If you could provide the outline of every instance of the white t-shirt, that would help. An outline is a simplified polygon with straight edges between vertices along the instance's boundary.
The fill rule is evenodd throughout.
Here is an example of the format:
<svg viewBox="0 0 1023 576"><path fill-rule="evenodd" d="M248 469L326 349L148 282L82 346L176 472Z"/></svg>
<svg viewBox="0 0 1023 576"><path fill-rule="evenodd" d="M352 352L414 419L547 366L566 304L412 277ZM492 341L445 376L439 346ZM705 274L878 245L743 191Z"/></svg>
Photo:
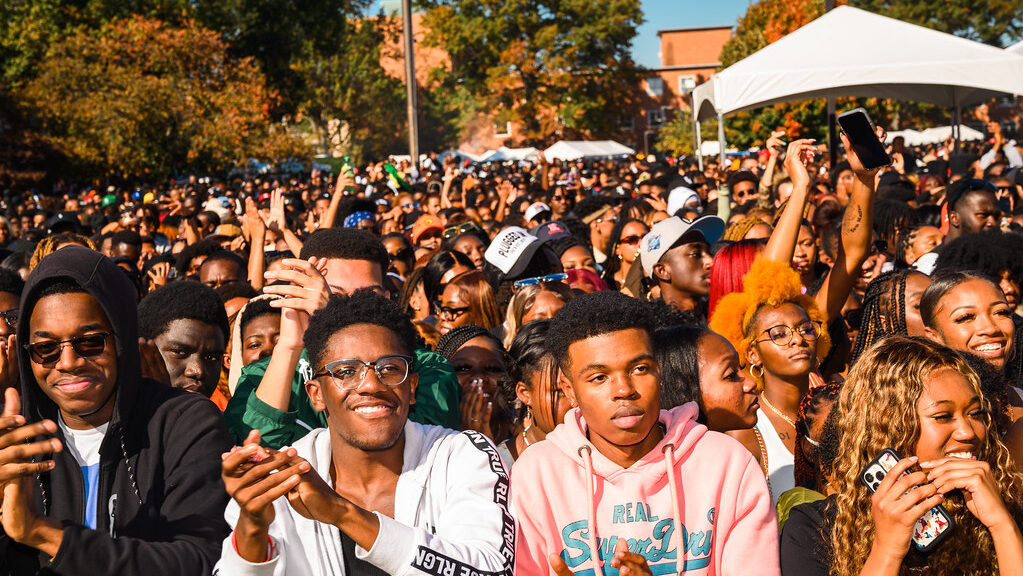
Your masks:
<svg viewBox="0 0 1023 576"><path fill-rule="evenodd" d="M73 456L80 467L82 472L85 491L85 513L82 521L85 526L92 529L96 529L97 502L98 496L98 478L100 459L100 448L110 423L104 424L96 428L80 430L75 430L68 427L59 415L58 423L65 439L66 450Z"/></svg>

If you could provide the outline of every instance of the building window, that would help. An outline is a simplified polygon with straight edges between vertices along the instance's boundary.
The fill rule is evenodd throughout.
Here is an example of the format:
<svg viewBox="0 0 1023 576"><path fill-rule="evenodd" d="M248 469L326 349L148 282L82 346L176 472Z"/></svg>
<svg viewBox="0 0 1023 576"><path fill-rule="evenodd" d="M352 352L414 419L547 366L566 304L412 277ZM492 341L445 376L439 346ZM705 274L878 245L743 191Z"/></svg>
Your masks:
<svg viewBox="0 0 1023 576"><path fill-rule="evenodd" d="M696 77L691 75L686 76L680 76L678 79L678 92L681 96L681 94L689 94L695 89L696 85Z"/></svg>
<svg viewBox="0 0 1023 576"><path fill-rule="evenodd" d="M664 92L664 80L660 77L651 77L646 79L646 90L649 96L654 97L661 97Z"/></svg>
<svg viewBox="0 0 1023 576"><path fill-rule="evenodd" d="M647 123L650 128L659 127L665 124L665 112L663 108L652 109L647 111Z"/></svg>
<svg viewBox="0 0 1023 576"><path fill-rule="evenodd" d="M498 138L506 138L511 136L512 129L510 121L503 123L495 123L494 128L494 136Z"/></svg>

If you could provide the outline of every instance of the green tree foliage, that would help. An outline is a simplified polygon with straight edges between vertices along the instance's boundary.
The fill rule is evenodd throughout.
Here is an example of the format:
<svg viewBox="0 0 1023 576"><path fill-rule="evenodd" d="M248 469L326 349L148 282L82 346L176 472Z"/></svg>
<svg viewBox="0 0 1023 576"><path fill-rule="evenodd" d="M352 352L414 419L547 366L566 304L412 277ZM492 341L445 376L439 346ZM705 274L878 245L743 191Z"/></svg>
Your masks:
<svg viewBox="0 0 1023 576"><path fill-rule="evenodd" d="M639 72L630 55L630 45L643 18L639 0L454 0L421 0L420 4L428 10L423 25L429 29L427 44L441 47L450 55L451 67L436 73L442 77L441 86L477 97L481 108L493 111L497 121L515 121L523 126L527 141L540 143L551 139L564 130L592 136L603 136L612 132L623 109L627 109Z"/></svg>
<svg viewBox="0 0 1023 576"><path fill-rule="evenodd" d="M941 31L954 34L996 46L1002 47L1005 40L1018 40L1023 33L1023 0L850 0L848 4L876 13Z"/></svg>
<svg viewBox="0 0 1023 576"><path fill-rule="evenodd" d="M69 157L85 175L160 178L180 169L222 170L249 157L278 157L292 152L289 138L278 131L268 131L270 101L261 72L251 59L230 59L219 35L188 21L175 28L155 20L138 17L113 21L95 31L77 31L51 46L23 95L40 117L43 138Z"/></svg>

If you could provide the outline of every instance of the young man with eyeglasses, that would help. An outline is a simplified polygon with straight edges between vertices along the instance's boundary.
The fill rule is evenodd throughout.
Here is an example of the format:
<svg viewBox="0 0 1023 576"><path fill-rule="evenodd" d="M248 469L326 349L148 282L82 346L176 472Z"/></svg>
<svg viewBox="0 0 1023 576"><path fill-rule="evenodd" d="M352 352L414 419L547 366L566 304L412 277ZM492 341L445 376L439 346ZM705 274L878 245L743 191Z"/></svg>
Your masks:
<svg viewBox="0 0 1023 576"><path fill-rule="evenodd" d="M312 377L312 366L303 345L302 336L311 314L324 307L332 294L349 295L360 290L370 291L383 295L383 276L389 265L389 257L380 240L364 230L332 228L317 231L305 241L300 259L284 260L285 270L265 273L269 284L263 291L284 297L271 304L283 310L280 334L271 356L244 367L224 414L231 434L237 442L242 442L253 429L260 431L263 445L277 448L294 443L312 429L327 426L324 415L313 408L303 384ZM421 377L429 383L418 396L412 416L415 421L458 428L458 383L450 366L435 353L419 348L414 354Z"/></svg>
<svg viewBox="0 0 1023 576"><path fill-rule="evenodd" d="M87 248L69 245L44 258L28 278L21 306L23 313L18 332L22 395L9 388L0 422L0 480L3 484L0 544L4 574L117 574L154 576L210 573L219 554L218 547L230 530L222 517L228 498L222 495L218 455L230 447L230 440L218 409L208 399L143 378L136 322L135 289L114 262Z"/></svg>
<svg viewBox="0 0 1023 576"><path fill-rule="evenodd" d="M419 381L412 362L417 336L409 318L392 302L376 294L360 292L348 297L335 297L311 318L304 339L314 371L305 386L316 410L326 413L327 428L315 429L292 447L279 452L260 448L258 433L253 432L242 447L223 457L223 480L232 500L225 515L235 531L225 541L216 574L280 576L410 574L510 574L514 560L514 522L508 510L508 480L497 451L485 437L474 431L461 432L413 423L407 418Z"/></svg>

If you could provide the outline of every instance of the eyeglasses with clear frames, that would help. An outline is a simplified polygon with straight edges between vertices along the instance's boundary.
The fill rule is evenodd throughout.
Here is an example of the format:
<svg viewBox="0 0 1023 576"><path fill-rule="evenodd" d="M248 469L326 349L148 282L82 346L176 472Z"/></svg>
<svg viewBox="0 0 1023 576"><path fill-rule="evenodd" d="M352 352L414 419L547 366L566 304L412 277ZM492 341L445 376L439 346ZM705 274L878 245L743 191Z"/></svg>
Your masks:
<svg viewBox="0 0 1023 576"><path fill-rule="evenodd" d="M327 363L321 371L313 375L314 378L326 375L331 377L339 391L345 392L357 389L365 380L371 366L379 382L387 387L395 387L403 383L407 380L413 359L409 356L393 355L382 357L373 362L366 362L356 359L343 359Z"/></svg>
<svg viewBox="0 0 1023 576"><path fill-rule="evenodd" d="M820 337L822 323L818 321L808 321L795 328L785 325L779 325L771 327L761 333L767 333L769 338L757 340L757 342L764 342L769 340L776 345L782 347L790 344L795 333L798 332L802 338L809 342L814 342Z"/></svg>

